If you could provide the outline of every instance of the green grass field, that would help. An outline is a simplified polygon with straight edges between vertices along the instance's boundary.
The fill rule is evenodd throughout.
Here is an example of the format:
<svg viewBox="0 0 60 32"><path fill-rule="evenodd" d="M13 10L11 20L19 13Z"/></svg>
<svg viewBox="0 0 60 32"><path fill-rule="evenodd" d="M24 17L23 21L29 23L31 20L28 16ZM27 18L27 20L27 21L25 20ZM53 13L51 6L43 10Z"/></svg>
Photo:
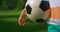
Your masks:
<svg viewBox="0 0 60 32"><path fill-rule="evenodd" d="M0 32L47 32L47 25L46 24L42 24L34 23L27 18L26 19L26 23L28 23L24 26L19 26L18 23L18 18L20 14L20 11L14 10L16 11L0 11Z"/></svg>

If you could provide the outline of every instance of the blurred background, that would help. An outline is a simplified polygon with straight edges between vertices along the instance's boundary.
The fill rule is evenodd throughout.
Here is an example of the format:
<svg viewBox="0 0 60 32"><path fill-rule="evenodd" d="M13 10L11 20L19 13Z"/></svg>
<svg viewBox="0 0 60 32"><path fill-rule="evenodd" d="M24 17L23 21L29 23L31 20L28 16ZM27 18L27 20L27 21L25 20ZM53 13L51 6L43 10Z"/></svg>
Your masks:
<svg viewBox="0 0 60 32"><path fill-rule="evenodd" d="M27 25L23 26L19 26L18 21L18 19L22 9L23 9L27 0L0 0L0 32L47 32L47 25L46 24L42 25L43 24L34 23L30 20L28 19L30 18L26 17L26 21Z"/></svg>

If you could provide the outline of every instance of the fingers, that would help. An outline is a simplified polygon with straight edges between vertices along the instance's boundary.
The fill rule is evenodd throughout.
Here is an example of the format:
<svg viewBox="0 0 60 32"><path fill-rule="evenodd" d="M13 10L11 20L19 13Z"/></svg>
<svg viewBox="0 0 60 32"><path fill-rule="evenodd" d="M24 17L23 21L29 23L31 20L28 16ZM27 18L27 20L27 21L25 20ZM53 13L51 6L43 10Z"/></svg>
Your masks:
<svg viewBox="0 0 60 32"><path fill-rule="evenodd" d="M25 24L25 19L21 18L21 20L20 18L18 22L20 26L24 26L26 23Z"/></svg>

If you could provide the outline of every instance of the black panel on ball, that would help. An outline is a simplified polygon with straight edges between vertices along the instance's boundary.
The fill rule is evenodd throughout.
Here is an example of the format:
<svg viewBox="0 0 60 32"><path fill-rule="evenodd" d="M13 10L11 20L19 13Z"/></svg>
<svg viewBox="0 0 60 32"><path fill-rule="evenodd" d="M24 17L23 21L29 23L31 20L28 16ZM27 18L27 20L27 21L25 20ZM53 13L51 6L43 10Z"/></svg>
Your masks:
<svg viewBox="0 0 60 32"><path fill-rule="evenodd" d="M31 10L32 10L31 6L27 5L26 8L27 13L30 14L31 14Z"/></svg>
<svg viewBox="0 0 60 32"><path fill-rule="evenodd" d="M39 23L45 23L43 22L47 21L42 18L38 19L36 19L36 22Z"/></svg>
<svg viewBox="0 0 60 32"><path fill-rule="evenodd" d="M49 2L47 1L42 1L39 6L39 8L43 10L44 12L50 8Z"/></svg>

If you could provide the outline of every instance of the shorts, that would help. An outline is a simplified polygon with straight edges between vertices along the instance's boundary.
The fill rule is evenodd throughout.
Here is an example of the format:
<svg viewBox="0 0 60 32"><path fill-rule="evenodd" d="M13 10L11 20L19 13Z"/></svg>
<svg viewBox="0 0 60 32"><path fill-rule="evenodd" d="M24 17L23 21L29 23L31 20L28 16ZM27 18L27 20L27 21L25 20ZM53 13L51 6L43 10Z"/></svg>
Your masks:
<svg viewBox="0 0 60 32"><path fill-rule="evenodd" d="M50 24L48 24L48 32L60 32L60 25Z"/></svg>

